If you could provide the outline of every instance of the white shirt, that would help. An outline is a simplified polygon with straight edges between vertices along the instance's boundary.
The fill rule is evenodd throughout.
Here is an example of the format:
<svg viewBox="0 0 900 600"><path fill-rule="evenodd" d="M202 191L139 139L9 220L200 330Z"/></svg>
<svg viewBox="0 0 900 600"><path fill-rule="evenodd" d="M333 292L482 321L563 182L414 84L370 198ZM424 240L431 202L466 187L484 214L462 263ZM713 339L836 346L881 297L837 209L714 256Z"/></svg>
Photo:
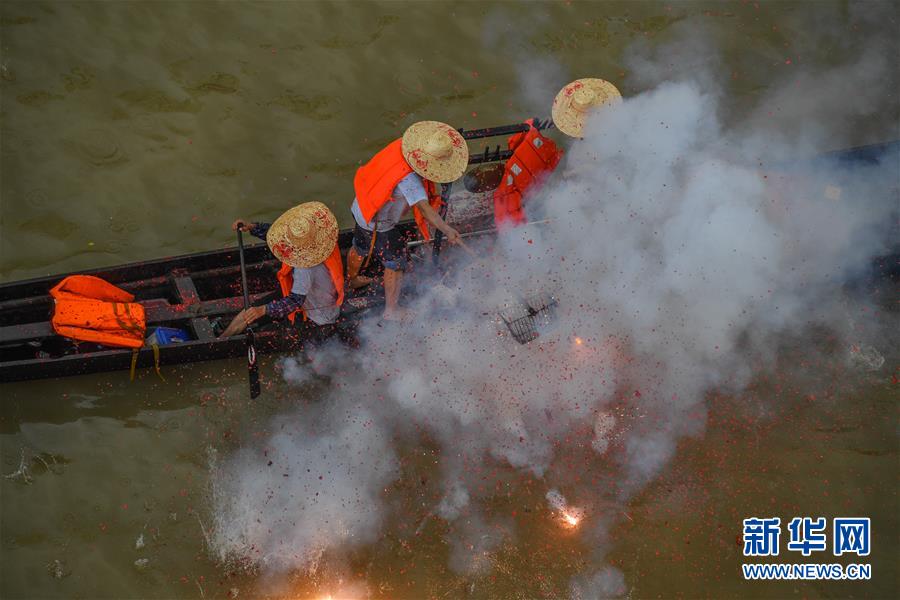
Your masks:
<svg viewBox="0 0 900 600"><path fill-rule="evenodd" d="M340 307L336 305L338 294L327 267L324 263L309 268L293 268L293 284L291 290L293 294L305 295L305 300L303 304L303 308L308 318L319 325L334 323L340 313Z"/></svg>
<svg viewBox="0 0 900 600"><path fill-rule="evenodd" d="M381 232L389 231L400 221L407 210L419 202L428 199L423 182L419 175L413 172L401 179L393 190L391 199L379 210L370 222L365 222L359 207L358 201L355 197L350 209L357 224L365 230L370 231L374 229L376 220L378 225L377 230Z"/></svg>

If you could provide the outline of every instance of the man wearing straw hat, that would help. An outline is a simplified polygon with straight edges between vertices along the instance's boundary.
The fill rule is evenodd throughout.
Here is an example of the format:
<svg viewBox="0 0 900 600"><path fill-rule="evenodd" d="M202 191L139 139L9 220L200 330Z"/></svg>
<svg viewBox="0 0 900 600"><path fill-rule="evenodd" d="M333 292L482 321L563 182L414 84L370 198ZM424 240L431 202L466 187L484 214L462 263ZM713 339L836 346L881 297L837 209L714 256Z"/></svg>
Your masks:
<svg viewBox="0 0 900 600"><path fill-rule="evenodd" d="M503 179L493 193L495 224L498 228L520 225L527 222L524 204L530 194L537 190L555 169L561 159L562 153L553 140L545 136L534 126L533 121L529 120L527 131L510 136L507 147L513 152L504 167ZM569 83L555 97L552 108L552 118L557 129L568 136L582 138L586 120L590 114L606 106L621 102L621 95L614 85L604 80L595 78L585 78Z"/></svg>
<svg viewBox="0 0 900 600"><path fill-rule="evenodd" d="M386 320L404 320L409 312L398 305L403 273L406 266L406 248L395 226L411 206L419 228L426 241L430 236L427 224L442 232L451 244L461 243L459 233L445 222L437 210L442 200L436 184L452 182L462 176L468 164L468 149L465 141L456 129L444 123L433 121L423 121L411 125L402 136L377 153L367 164L358 169L354 178L355 199L350 209L356 222L352 249L348 252L347 269L351 287L361 287L371 282L369 278L360 276L360 272L376 255L384 266L385 309L382 317Z"/></svg>
<svg viewBox="0 0 900 600"><path fill-rule="evenodd" d="M242 220L234 221L233 230L240 229L266 241L272 252L283 264L277 275L283 296L262 306L255 306L242 310L223 333L222 337L238 334L255 321L265 316L274 319L289 319L293 324L298 313L302 315L303 322L310 321L318 326L316 336L320 339L330 334L339 315L344 295L344 276L341 255L338 245L338 225L334 214L321 202L307 202L288 210L273 223L252 223Z"/></svg>

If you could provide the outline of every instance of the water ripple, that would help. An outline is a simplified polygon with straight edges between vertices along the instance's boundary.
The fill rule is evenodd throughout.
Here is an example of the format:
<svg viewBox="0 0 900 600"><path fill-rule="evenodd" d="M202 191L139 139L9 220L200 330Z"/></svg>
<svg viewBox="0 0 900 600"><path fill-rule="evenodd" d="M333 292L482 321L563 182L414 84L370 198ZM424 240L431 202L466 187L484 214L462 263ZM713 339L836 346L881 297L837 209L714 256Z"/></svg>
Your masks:
<svg viewBox="0 0 900 600"><path fill-rule="evenodd" d="M129 161L115 136L107 129L94 128L87 131L73 138L69 138L65 140L66 145L80 158L95 166L108 166L120 164Z"/></svg>

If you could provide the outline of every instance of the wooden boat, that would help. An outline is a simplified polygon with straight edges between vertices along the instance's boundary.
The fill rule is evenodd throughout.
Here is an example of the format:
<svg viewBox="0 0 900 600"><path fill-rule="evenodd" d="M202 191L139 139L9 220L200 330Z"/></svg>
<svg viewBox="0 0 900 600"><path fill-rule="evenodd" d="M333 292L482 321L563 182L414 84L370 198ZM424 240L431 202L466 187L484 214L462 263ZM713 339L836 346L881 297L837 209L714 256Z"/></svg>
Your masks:
<svg viewBox="0 0 900 600"><path fill-rule="evenodd" d="M246 343L243 335L218 340L217 334L243 307L239 261L236 247L221 250L184 255L80 272L99 277L131 293L145 307L148 331L155 327L173 327L187 332L191 340L160 346L159 363L164 365L217 359L245 355ZM112 348L90 343L76 343L54 334L49 319L54 305L48 291L69 273L0 285L0 381L5 382L131 369L132 349ZM251 304L281 295L275 275L280 265L263 242L244 247ZM271 323L255 331L255 346L258 353L284 351L298 347L303 341L299 329L280 323ZM381 305L384 299L376 288L363 294L349 297L341 312L350 321L361 318L371 309ZM140 368L154 366L154 350L146 346L139 351L136 366ZM339 245L344 255L352 242L352 229L339 233ZM402 223L403 232L413 239L414 224Z"/></svg>
<svg viewBox="0 0 900 600"><path fill-rule="evenodd" d="M236 247L79 272L99 277L130 292L146 307L148 329L159 326L174 327L188 332L190 340L160 346L159 361L163 365L243 356L247 345L243 335L218 340L217 333L243 306L238 255ZM118 349L85 343L78 344L54 334L49 319L54 305L48 291L68 274L19 281L0 285L0 382L58 377L131 368L133 356L131 349ZM279 293L276 276L279 264L263 242L246 247L248 283L252 303L264 301ZM863 164L888 160L900 165L900 141L829 153L813 159ZM294 349L303 343L303 332L275 323L256 330L256 352L269 353ZM349 322L360 319L384 301L376 288L361 295L349 295L341 312ZM873 277L897 282L900 269L900 253L897 248L876 262ZM469 139L509 134L521 130L521 125L462 132ZM487 149L469 159L471 164L498 162L509 156L498 147L494 150ZM142 368L154 366L154 349L146 347L138 352L136 366ZM339 246L345 254L352 241L352 230L340 232ZM412 222L400 224L403 233L411 239L417 236ZM469 230L483 228L482 221L463 228ZM440 249L438 236L435 254Z"/></svg>

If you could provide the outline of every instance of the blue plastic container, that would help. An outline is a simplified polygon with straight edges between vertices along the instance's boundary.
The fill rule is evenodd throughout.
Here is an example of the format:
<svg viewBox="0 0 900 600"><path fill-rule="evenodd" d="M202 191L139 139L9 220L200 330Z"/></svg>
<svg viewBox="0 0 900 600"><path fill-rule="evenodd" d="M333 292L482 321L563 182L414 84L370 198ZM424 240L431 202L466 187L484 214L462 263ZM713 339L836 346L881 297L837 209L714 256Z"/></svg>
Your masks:
<svg viewBox="0 0 900 600"><path fill-rule="evenodd" d="M152 331L151 335L146 338L145 343L149 345L155 344L159 346L175 343L185 342L190 339L187 332L177 328L165 327L157 327Z"/></svg>

